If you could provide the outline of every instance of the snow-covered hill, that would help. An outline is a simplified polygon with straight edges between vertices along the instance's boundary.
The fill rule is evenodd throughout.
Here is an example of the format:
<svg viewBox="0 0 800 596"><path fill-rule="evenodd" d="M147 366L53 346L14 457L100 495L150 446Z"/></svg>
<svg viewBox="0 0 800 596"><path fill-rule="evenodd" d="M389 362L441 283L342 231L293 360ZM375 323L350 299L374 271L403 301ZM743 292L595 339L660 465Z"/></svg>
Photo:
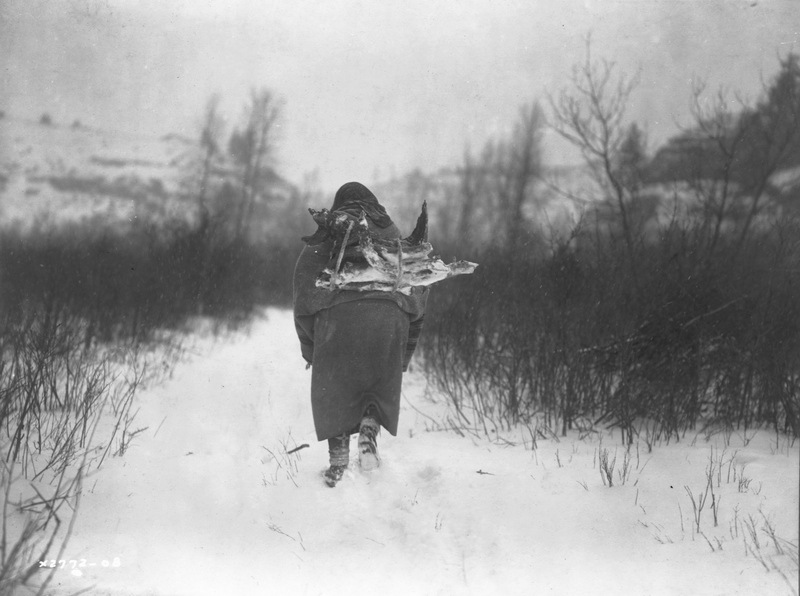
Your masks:
<svg viewBox="0 0 800 596"><path fill-rule="evenodd" d="M7 115L0 119L0 225L12 224L26 228L36 223L56 224L92 220L93 224L113 226L138 220L161 221L176 219L193 220L198 216L198 199L204 156L202 148L194 140L172 134L154 137L109 130L90 129L75 123L71 126L22 120ZM269 179L268 197L256 204L251 220L253 230L263 234L281 227L274 214L284 211L294 193L294 186L271 170L264 173ZM235 188L241 175L228 158L220 157L213 166L207 195L212 196L227 182Z"/></svg>
<svg viewBox="0 0 800 596"><path fill-rule="evenodd" d="M172 135L154 138L112 131L90 129L78 125L66 126L21 120L7 116L0 120L0 222L27 225L42 218L53 222L74 221L96 216L111 222L132 218L145 213L165 214L180 207L182 176L200 150L191 140Z"/></svg>
<svg viewBox="0 0 800 596"><path fill-rule="evenodd" d="M618 436L602 429L559 438L525 428L498 436L444 422L453 414L418 371L406 375L398 437L379 436L383 465L376 472L362 473L355 466L334 490L324 485L319 474L327 465L327 444L315 441L309 399L310 372L302 365L290 311L270 310L247 333L222 342L202 341L192 361L179 365L171 382L142 394L136 425L145 429L123 457L112 459L86 484L73 537L64 553L65 567L55 571L53 594L152 595L343 595L363 592L387 595L678 595L797 595L798 488L800 445L768 431L699 434L679 443L655 445L651 453L643 440L628 451L617 443ZM611 488L600 471L604 453L616 462ZM702 495L708 495L704 505L692 506Z"/></svg>

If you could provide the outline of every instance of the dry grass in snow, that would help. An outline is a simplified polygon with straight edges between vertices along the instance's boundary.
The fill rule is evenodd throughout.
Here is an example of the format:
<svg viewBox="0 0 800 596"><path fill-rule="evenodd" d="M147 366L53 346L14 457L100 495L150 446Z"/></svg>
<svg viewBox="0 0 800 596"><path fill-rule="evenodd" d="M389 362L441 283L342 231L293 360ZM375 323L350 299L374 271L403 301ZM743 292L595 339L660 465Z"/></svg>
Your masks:
<svg viewBox="0 0 800 596"><path fill-rule="evenodd" d="M144 428L122 456L106 462L94 485L85 485L73 535L51 585L54 593L192 595L349 594L362 590L388 595L525 594L798 594L798 443L766 431L689 436L679 443L648 445L642 440L626 450L613 433L599 429L557 438L543 429L527 428L492 438L465 427L454 429L445 398L432 396L419 372L406 375L399 436L379 436L383 467L369 474L352 469L335 490L324 486L319 474L327 465L327 445L315 440L309 402L310 371L304 370L290 312L271 310L246 333L217 343L209 338L195 358L178 366L171 381L140 395L136 426Z"/></svg>

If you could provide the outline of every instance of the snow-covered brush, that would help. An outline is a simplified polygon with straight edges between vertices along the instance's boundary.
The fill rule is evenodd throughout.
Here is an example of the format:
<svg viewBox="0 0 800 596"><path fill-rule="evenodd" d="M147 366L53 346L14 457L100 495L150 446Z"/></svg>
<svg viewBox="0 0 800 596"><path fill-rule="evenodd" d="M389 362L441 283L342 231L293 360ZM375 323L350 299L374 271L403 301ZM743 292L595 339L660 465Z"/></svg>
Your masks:
<svg viewBox="0 0 800 596"><path fill-rule="evenodd" d="M321 272L316 282L317 287L333 290L341 289L345 290L398 292L409 295L414 287L427 286L454 276L472 273L478 264L466 261L458 261L447 265L438 258L429 256L434 248L427 241L428 220L426 203L424 203L414 231L408 238L391 241L379 238L370 233L369 226L364 211L357 217L342 211L308 209L319 228L314 235L302 238L306 243L313 246L329 239L333 240L329 266Z"/></svg>

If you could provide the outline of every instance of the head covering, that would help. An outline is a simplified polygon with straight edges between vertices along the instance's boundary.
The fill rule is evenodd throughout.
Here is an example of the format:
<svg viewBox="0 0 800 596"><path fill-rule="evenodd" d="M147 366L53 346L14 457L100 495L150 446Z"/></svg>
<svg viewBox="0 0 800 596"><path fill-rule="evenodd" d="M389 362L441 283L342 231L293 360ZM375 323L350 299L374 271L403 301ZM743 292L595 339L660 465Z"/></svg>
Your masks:
<svg viewBox="0 0 800 596"><path fill-rule="evenodd" d="M387 228L393 223L391 218L372 192L362 184L357 182L349 182L340 187L335 196L331 211L341 211L358 218L363 210L368 218L376 225L381 228Z"/></svg>

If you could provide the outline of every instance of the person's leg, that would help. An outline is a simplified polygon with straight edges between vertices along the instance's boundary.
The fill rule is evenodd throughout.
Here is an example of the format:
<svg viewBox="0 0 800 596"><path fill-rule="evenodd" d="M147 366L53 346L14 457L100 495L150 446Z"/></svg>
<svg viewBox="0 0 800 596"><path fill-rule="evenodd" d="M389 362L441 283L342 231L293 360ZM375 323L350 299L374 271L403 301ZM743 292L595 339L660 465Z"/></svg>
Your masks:
<svg viewBox="0 0 800 596"><path fill-rule="evenodd" d="M380 464L380 459L377 450L377 435L381 425L379 415L374 405L370 405L367 409L361 421L358 441L359 457L359 464L362 470L369 471L376 469Z"/></svg>
<svg viewBox="0 0 800 596"><path fill-rule="evenodd" d="M325 480L329 487L334 487L342 477L349 463L349 446L350 438L349 434L345 434L338 437L328 439L330 467L324 474Z"/></svg>

